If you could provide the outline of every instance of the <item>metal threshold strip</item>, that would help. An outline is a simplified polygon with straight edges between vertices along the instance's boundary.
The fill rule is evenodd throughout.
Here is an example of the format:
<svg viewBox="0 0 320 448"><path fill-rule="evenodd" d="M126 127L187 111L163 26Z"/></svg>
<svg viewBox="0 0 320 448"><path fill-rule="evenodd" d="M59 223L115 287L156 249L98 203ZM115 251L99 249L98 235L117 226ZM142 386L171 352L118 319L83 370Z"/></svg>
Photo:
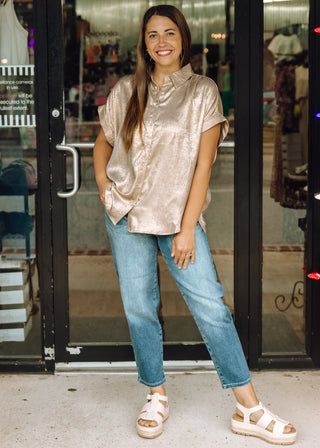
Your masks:
<svg viewBox="0 0 320 448"><path fill-rule="evenodd" d="M59 375L68 374L125 374L137 374L137 371L135 362L74 362L70 363L56 363L55 370L55 374ZM197 361L188 360L184 361L164 361L164 368L166 373L171 374L182 374L211 373L216 371L211 361Z"/></svg>

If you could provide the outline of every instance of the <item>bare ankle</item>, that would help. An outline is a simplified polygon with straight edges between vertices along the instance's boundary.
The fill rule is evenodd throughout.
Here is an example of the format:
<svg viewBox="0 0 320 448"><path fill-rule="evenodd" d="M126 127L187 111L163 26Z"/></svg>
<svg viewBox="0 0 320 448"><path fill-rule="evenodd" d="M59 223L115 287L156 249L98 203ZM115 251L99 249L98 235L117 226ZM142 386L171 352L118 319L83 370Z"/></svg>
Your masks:
<svg viewBox="0 0 320 448"><path fill-rule="evenodd" d="M161 395L166 396L166 391L164 386L157 386L159 387L151 388L150 389L150 393L152 394L159 393Z"/></svg>

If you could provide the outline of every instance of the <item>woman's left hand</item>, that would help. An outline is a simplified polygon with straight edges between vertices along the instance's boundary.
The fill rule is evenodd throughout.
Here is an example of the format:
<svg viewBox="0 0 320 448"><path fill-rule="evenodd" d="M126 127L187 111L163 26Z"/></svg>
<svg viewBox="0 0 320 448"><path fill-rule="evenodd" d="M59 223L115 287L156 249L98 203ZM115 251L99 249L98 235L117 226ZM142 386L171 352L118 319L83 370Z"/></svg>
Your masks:
<svg viewBox="0 0 320 448"><path fill-rule="evenodd" d="M176 234L173 240L172 247L171 256L174 257L174 262L178 265L178 269L184 268L185 270L188 266L190 260L192 265L195 261L195 230L182 230Z"/></svg>

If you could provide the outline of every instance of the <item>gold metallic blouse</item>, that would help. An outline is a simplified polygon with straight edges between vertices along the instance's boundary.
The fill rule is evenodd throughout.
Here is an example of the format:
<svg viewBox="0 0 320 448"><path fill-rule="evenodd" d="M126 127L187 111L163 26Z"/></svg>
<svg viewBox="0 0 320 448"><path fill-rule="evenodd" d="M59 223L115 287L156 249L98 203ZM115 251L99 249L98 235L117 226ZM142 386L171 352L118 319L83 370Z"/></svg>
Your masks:
<svg viewBox="0 0 320 448"><path fill-rule="evenodd" d="M107 176L112 182L107 189L105 199L106 211L114 224L128 214L128 231L140 233L161 234L175 234L179 231L197 161L201 133L222 122L219 145L228 132L228 124L222 113L221 100L217 85L209 78L195 74L189 64L167 77L160 90L152 80L149 85L148 100L144 116L142 141L139 131L135 132L132 146L128 153L124 147L120 135L128 101L132 92L133 76L129 75L120 79L111 92L105 105L99 107L100 121L108 142L114 148L107 167ZM210 201L210 189L198 222L205 228L203 213Z"/></svg>

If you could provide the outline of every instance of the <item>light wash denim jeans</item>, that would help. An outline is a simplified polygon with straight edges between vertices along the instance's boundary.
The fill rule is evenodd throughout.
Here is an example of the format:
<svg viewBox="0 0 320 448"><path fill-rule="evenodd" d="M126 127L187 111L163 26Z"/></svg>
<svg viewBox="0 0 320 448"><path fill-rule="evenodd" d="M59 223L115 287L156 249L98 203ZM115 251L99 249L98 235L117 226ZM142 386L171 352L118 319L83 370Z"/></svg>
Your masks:
<svg viewBox="0 0 320 448"><path fill-rule="evenodd" d="M163 346L162 331L158 316L160 298L157 271L158 246L194 318L216 368L223 388L239 387L250 383L251 379L241 345L229 310L222 300L225 291L217 279L216 273L206 235L198 223L196 230L196 255L194 264L189 264L187 268L179 270L171 255L172 242L175 235L159 235L132 233L127 231L127 216L114 225L106 213L106 225L112 249L116 270L119 277L121 294L129 329L139 376L139 381L143 384L150 387L156 387L166 383L163 366Z"/></svg>

